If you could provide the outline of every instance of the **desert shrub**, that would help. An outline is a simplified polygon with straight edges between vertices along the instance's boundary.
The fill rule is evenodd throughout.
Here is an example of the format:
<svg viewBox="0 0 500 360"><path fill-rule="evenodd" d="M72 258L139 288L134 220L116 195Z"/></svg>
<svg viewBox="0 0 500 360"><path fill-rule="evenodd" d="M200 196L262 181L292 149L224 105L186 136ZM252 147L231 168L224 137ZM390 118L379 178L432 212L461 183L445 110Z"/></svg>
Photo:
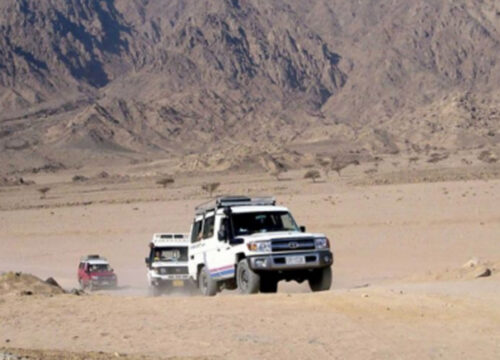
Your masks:
<svg viewBox="0 0 500 360"><path fill-rule="evenodd" d="M211 183L206 183L202 185L201 184L201 189L209 194L210 197L212 197L214 191L215 191L219 188L220 184L219 182L213 182Z"/></svg>
<svg viewBox="0 0 500 360"><path fill-rule="evenodd" d="M98 173L96 177L101 179L108 178L110 177L109 173L105 172L107 171L103 171L99 173L99 175Z"/></svg>
<svg viewBox="0 0 500 360"><path fill-rule="evenodd" d="M410 157L408 160L408 165L409 167L412 163L416 164L419 160L419 157L413 156L415 157Z"/></svg>
<svg viewBox="0 0 500 360"><path fill-rule="evenodd" d="M427 161L427 162L432 163L436 163L443 160L447 159L449 155L448 153L432 153Z"/></svg>
<svg viewBox="0 0 500 360"><path fill-rule="evenodd" d="M489 150L483 150L478 156L478 158L479 160L489 164L497 162L498 159L497 158L495 154Z"/></svg>
<svg viewBox="0 0 500 360"><path fill-rule="evenodd" d="M74 175L72 179L73 182L84 182L89 180L89 178L85 176L81 175Z"/></svg>
<svg viewBox="0 0 500 360"><path fill-rule="evenodd" d="M156 183L159 185L163 186L163 188L165 188L170 185L174 183L176 181L171 177L166 177L159 179Z"/></svg>
<svg viewBox="0 0 500 360"><path fill-rule="evenodd" d="M41 199L45 199L46 198L46 194L52 189L49 187L41 187L43 188L39 188L38 191L39 192L41 193Z"/></svg>
<svg viewBox="0 0 500 360"><path fill-rule="evenodd" d="M332 162L331 158L325 157L318 157L317 160L318 163L321 167L322 168L326 178L328 178L331 170Z"/></svg>
<svg viewBox="0 0 500 360"><path fill-rule="evenodd" d="M276 168L276 169L270 172L270 175L274 177L276 180L281 181L281 175L286 172L287 172L287 169L285 168Z"/></svg>
<svg viewBox="0 0 500 360"><path fill-rule="evenodd" d="M317 170L310 170L306 172L304 176L305 179L310 179L313 181L311 182L316 182L317 179L321 177L321 175L319 171Z"/></svg>

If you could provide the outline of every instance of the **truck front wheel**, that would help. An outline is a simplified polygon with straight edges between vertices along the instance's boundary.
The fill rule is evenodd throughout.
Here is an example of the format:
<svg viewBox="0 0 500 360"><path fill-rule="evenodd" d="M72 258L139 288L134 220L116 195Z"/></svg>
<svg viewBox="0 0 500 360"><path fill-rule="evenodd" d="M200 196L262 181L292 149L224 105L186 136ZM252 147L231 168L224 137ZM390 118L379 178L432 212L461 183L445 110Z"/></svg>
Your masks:
<svg viewBox="0 0 500 360"><path fill-rule="evenodd" d="M256 273L250 268L246 259L242 259L238 264L237 273L237 284L240 294L252 294L257 293L260 289L260 276Z"/></svg>
<svg viewBox="0 0 500 360"><path fill-rule="evenodd" d="M331 267L326 267L326 268L315 270L308 279L310 287L313 292L324 291L329 290L331 286L332 280L332 274Z"/></svg>
<svg viewBox="0 0 500 360"><path fill-rule="evenodd" d="M218 286L216 281L212 279L209 273L207 268L205 266L200 269L200 272L198 276L198 286L202 294L206 296L212 296L216 295Z"/></svg>

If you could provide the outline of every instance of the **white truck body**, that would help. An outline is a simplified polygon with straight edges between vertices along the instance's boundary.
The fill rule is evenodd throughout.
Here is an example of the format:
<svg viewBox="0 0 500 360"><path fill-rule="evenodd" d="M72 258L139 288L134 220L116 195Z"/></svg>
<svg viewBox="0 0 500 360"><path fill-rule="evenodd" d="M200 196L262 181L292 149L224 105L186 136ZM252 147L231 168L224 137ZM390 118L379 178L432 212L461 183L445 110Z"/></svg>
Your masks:
<svg viewBox="0 0 500 360"><path fill-rule="evenodd" d="M189 274L199 285L201 290L206 293L206 285L217 288L216 292L223 288L232 289L239 288L245 285L240 278L246 274L238 274L238 266L243 265L247 274L255 278L262 292L274 292L279 280L296 280L300 282L318 275L322 270L329 271L333 260L328 241L323 234L307 233L298 227L286 207L276 206L273 198L252 198L233 196L218 199L214 202L198 207L191 229L190 242ZM247 293L255 292L256 285L252 283L253 290ZM214 291L209 291L210 295L214 295ZM319 249L320 244L326 244Z"/></svg>
<svg viewBox="0 0 500 360"><path fill-rule="evenodd" d="M150 290L154 295L158 295L169 287L184 287L190 278L188 269L189 251L189 241L188 234L182 233L155 233L149 245L150 249L149 255L145 260L147 267L147 277Z"/></svg>

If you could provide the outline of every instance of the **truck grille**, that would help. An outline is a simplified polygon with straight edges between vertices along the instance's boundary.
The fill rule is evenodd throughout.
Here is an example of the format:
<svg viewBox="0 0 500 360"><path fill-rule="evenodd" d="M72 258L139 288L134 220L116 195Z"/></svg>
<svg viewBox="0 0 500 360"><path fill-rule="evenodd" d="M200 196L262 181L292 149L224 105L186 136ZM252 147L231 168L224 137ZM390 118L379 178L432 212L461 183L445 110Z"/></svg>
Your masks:
<svg viewBox="0 0 500 360"><path fill-rule="evenodd" d="M159 269L159 273L163 275L169 275L174 274L172 275L181 274L188 274L188 267L186 266L176 266L172 267L163 267Z"/></svg>
<svg viewBox="0 0 500 360"><path fill-rule="evenodd" d="M315 245L314 238L288 238L286 239L276 239L272 240L272 252L288 251L292 251L315 250Z"/></svg>

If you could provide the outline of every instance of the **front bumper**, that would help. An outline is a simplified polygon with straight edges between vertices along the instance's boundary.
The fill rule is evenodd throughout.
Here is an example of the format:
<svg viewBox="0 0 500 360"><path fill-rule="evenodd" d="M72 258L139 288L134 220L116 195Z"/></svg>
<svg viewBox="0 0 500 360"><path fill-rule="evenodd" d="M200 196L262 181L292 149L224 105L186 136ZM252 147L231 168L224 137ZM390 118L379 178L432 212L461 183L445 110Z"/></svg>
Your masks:
<svg viewBox="0 0 500 360"><path fill-rule="evenodd" d="M102 279L94 280L96 279L91 280L92 286L96 288L109 288L116 287L117 285L117 279L115 278L113 279Z"/></svg>
<svg viewBox="0 0 500 360"><path fill-rule="evenodd" d="M152 274L151 276L151 280L158 283L162 282L166 282L176 280L189 280L191 275L187 274L172 274L164 275L156 274Z"/></svg>
<svg viewBox="0 0 500 360"><path fill-rule="evenodd" d="M330 250L315 250L317 251L299 252L276 253L263 255L257 255L248 257L250 268L255 271L304 270L318 268L322 268L330 266L333 264L333 255ZM291 258L297 259L297 257L304 257L304 263L294 263Z"/></svg>

